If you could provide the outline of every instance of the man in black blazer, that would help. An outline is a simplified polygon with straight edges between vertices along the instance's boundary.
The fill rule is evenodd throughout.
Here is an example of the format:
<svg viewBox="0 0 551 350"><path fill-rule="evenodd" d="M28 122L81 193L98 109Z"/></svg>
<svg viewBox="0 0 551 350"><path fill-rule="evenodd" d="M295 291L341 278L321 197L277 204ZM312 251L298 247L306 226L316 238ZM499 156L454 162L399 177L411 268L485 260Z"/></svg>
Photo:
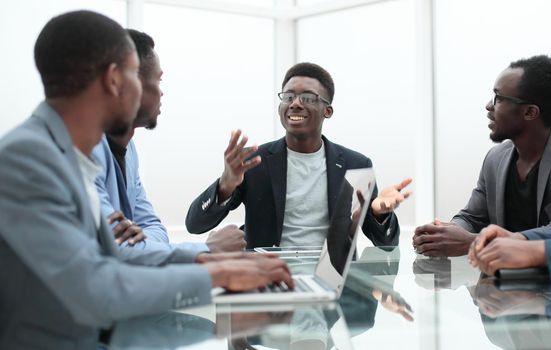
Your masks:
<svg viewBox="0 0 551 350"><path fill-rule="evenodd" d="M248 248L263 246L321 245L326 235L329 223L346 170L373 166L371 160L363 155L332 142L322 135L322 123L333 115L332 101L334 94L334 85L330 74L320 66L310 63L299 63L289 69L283 81L279 109L280 120L287 133L284 138L260 146L246 147L248 138L238 130L233 132L224 155L225 165L223 174L192 203L186 218L186 227L190 233L202 233L215 227L234 209L243 203L246 210L244 229ZM397 245L399 237L399 225L393 210L409 196L410 192L399 192L412 181L407 179L398 184L385 189L379 195L375 187L366 219L362 228L366 236L376 245Z"/></svg>

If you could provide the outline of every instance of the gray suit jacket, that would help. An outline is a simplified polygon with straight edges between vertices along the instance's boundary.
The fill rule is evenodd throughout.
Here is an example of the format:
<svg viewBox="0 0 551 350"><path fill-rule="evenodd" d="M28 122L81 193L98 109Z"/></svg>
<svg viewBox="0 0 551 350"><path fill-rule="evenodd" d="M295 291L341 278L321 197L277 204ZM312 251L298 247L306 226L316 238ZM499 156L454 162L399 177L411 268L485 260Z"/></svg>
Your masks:
<svg viewBox="0 0 551 350"><path fill-rule="evenodd" d="M0 349L96 349L99 328L111 326L115 321L135 316L161 312L176 307L209 303L211 283L209 275L203 267L193 264L172 264L193 262L196 254L180 250L166 251L117 250L111 233L103 219L100 229L96 229L71 139L61 118L48 104L43 102L28 120L0 139L0 256Z"/></svg>
<svg viewBox="0 0 551 350"><path fill-rule="evenodd" d="M477 186L473 191L468 203L466 207L453 217L452 222L456 223L466 229L467 231L477 233L490 224L496 224L506 228L505 207L505 195L507 176L510 164L513 157L514 145L511 140L507 140L492 148L486 155L478 180ZM551 190L551 181L550 177L551 167L551 142L548 140L542 157L540 161L537 186L537 226L547 225L549 222L540 222L540 215L542 211L542 202L546 193L550 196ZM551 219L551 209L549 206L543 209L547 214Z"/></svg>

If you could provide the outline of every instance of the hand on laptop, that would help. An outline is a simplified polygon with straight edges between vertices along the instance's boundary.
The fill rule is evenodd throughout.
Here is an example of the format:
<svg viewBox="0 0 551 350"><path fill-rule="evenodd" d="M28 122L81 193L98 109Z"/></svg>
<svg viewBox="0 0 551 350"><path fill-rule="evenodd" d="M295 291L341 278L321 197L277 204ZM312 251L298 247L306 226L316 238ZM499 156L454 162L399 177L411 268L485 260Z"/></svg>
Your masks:
<svg viewBox="0 0 551 350"><path fill-rule="evenodd" d="M257 156L251 159L247 159L259 148L255 145L251 147L245 147L245 146L249 138L245 135L241 136L242 132L239 129L235 131L232 131L228 147L227 148L224 153L224 171L219 181L218 198L219 203L221 203L228 199L237 187L243 182L245 172L261 163L261 157Z"/></svg>
<svg viewBox="0 0 551 350"><path fill-rule="evenodd" d="M127 241L130 246L132 246L138 242L142 241L147 238L141 227L137 225L130 220L125 217L123 213L119 211L114 211L108 218L108 222L110 225L117 221L118 223L113 229L113 233L115 237L115 242L119 245Z"/></svg>
<svg viewBox="0 0 551 350"><path fill-rule="evenodd" d="M209 248L210 252L215 253L224 252L239 251L243 251L246 246L245 235L243 231L239 229L237 225L228 225L217 231L212 231L209 235L206 241L206 244Z"/></svg>
<svg viewBox="0 0 551 350"><path fill-rule="evenodd" d="M222 287L230 291L243 291L255 288L263 287L271 283L285 283L290 289L294 288L294 283L286 263L278 258L265 254L243 253L222 253L229 257L233 254L242 254L242 258L233 258L217 260L217 257L203 264L211 276L213 287ZM198 256L198 261L205 259L204 255L219 255L217 254L200 254L201 260Z"/></svg>
<svg viewBox="0 0 551 350"><path fill-rule="evenodd" d="M412 178L407 178L398 184L390 186L384 189L379 193L378 197L373 200L371 204L372 211L375 216L380 216L391 212L397 208L401 203L411 195L412 191L400 192L412 182Z"/></svg>

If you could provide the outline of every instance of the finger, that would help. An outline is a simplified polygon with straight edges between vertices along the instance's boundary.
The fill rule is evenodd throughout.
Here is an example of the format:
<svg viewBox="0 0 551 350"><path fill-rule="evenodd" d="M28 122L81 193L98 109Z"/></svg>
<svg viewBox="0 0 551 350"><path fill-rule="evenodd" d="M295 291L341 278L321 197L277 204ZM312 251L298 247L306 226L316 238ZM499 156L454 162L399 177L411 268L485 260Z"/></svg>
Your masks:
<svg viewBox="0 0 551 350"><path fill-rule="evenodd" d="M496 271L501 268L506 267L503 265L505 265L501 259L498 258L491 261L487 264L487 274L494 276Z"/></svg>
<svg viewBox="0 0 551 350"><path fill-rule="evenodd" d="M232 129L230 139L228 146L224 153L226 155L232 151L234 149L241 134L241 130L239 129L238 129L234 131Z"/></svg>
<svg viewBox="0 0 551 350"><path fill-rule="evenodd" d="M119 236L117 240L119 243L120 244L128 240L136 235L142 231L140 227L136 225L131 225L133 226L130 226Z"/></svg>
<svg viewBox="0 0 551 350"><path fill-rule="evenodd" d="M418 227L415 229L415 233L421 232L424 234L430 234L441 233L443 229L443 225L427 224Z"/></svg>
<svg viewBox="0 0 551 350"><path fill-rule="evenodd" d="M411 191L408 191L404 193L403 194L404 199L406 199L411 196L411 194L414 192L410 190Z"/></svg>
<svg viewBox="0 0 551 350"><path fill-rule="evenodd" d="M412 182L412 178L407 178L403 180L400 183L395 185L394 187L399 191L406 187L407 186Z"/></svg>
<svg viewBox="0 0 551 350"><path fill-rule="evenodd" d="M114 227L113 231L115 238L119 238L132 224L132 222L130 220L126 219L121 221Z"/></svg>
<svg viewBox="0 0 551 350"><path fill-rule="evenodd" d="M222 230L227 229L227 230L231 230L238 229L238 226L234 224L229 224L220 229Z"/></svg>
<svg viewBox="0 0 551 350"><path fill-rule="evenodd" d="M261 163L261 157L259 156L257 156L253 158L244 162L242 167L243 171L244 172L245 172L255 167Z"/></svg>
<svg viewBox="0 0 551 350"><path fill-rule="evenodd" d="M230 150L226 153L225 154L225 158L228 163L232 164L239 163L241 162L240 155L248 140L248 138L246 135L242 135L241 140L236 140L236 142Z"/></svg>
<svg viewBox="0 0 551 350"><path fill-rule="evenodd" d="M434 224L435 225L441 225L442 223L440 219L436 218L435 217Z"/></svg>
<svg viewBox="0 0 551 350"><path fill-rule="evenodd" d="M417 248L418 253L421 254L428 256L445 256L445 255L441 250L439 242L430 242L432 243L427 243L419 245Z"/></svg>
<svg viewBox="0 0 551 350"><path fill-rule="evenodd" d="M226 155L226 161L233 167L237 167L241 165L242 165L244 159L241 155L244 153L243 148L244 150L246 144L248 141L248 137L244 134L241 139L237 145ZM246 152L251 150L251 148L250 148L245 151ZM255 150L253 150L251 154L255 152Z"/></svg>
<svg viewBox="0 0 551 350"><path fill-rule="evenodd" d="M482 230L479 235L477 244L475 247L476 250L479 251L497 236L497 231L493 229L490 227L487 228Z"/></svg>
<svg viewBox="0 0 551 350"><path fill-rule="evenodd" d="M272 270L270 273L270 280L277 283L285 283L290 289L294 289L295 285L290 273L288 271L283 268L279 268Z"/></svg>
<svg viewBox="0 0 551 350"><path fill-rule="evenodd" d="M414 236L413 240L415 245L418 246L427 243L435 242L440 240L441 236L436 234L432 234L434 235L422 235Z"/></svg>
<svg viewBox="0 0 551 350"><path fill-rule="evenodd" d="M258 146L256 145L254 145L250 147L246 147L239 153L239 157L241 160L241 162L243 162L249 158L256 152L258 151Z"/></svg>
<svg viewBox="0 0 551 350"><path fill-rule="evenodd" d="M478 263L477 257L476 256L474 247L475 247L477 239L474 239L476 240L472 242L469 249L468 256L469 263L474 267L477 267Z"/></svg>
<svg viewBox="0 0 551 350"><path fill-rule="evenodd" d="M133 246L134 245L137 243L142 241L146 239L146 235L142 232L144 231L141 231L133 237L128 240L129 245Z"/></svg>
<svg viewBox="0 0 551 350"><path fill-rule="evenodd" d="M108 223L111 224L116 221L121 221L125 219L125 217L123 213L119 211L115 211L115 212L108 216Z"/></svg>

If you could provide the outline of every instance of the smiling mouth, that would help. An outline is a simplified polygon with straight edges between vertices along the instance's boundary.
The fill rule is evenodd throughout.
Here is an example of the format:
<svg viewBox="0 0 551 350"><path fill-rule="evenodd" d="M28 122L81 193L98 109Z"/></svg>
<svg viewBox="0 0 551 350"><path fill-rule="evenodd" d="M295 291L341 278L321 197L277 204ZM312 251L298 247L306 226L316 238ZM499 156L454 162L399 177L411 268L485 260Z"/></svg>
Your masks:
<svg viewBox="0 0 551 350"><path fill-rule="evenodd" d="M287 118L292 121L301 121L305 119L306 119L306 117L297 115L289 115Z"/></svg>

